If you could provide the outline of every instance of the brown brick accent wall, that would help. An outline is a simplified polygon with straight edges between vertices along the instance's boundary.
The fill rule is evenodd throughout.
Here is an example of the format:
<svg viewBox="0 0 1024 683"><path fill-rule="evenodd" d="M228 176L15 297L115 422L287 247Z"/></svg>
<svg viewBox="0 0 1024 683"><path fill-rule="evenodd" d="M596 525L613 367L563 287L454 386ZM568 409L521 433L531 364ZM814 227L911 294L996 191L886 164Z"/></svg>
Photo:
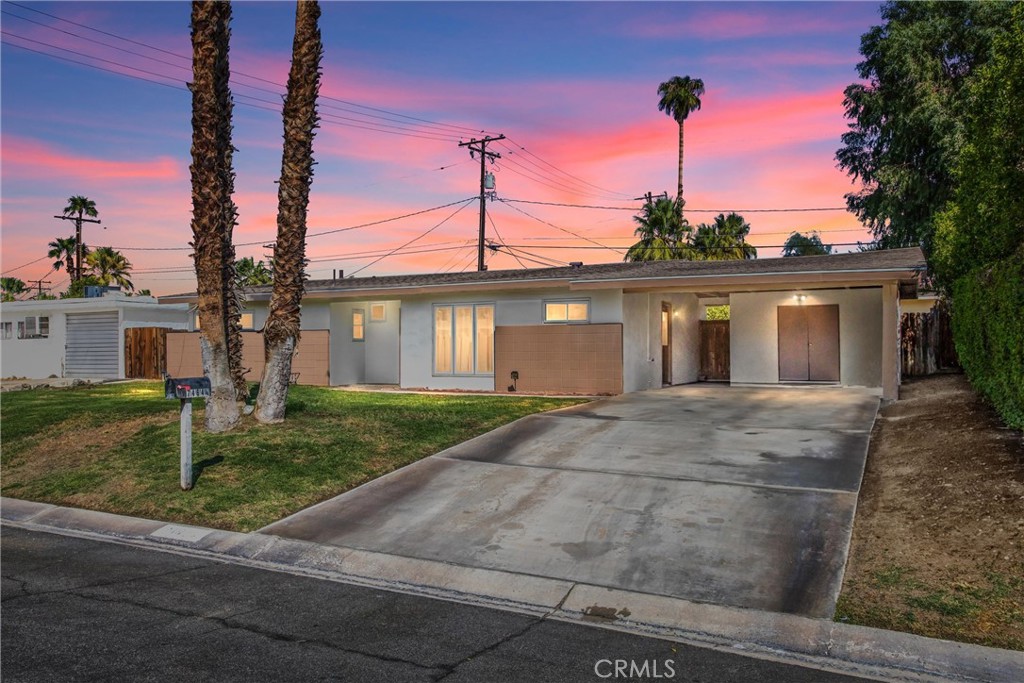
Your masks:
<svg viewBox="0 0 1024 683"><path fill-rule="evenodd" d="M581 394L620 394L623 388L622 324L601 324L571 325L501 326L495 328L495 391L505 392L511 383L510 372L517 369L519 375L517 386L519 392L559 392Z"/></svg>
<svg viewBox="0 0 1024 683"><path fill-rule="evenodd" d="M310 330L302 332L292 363L292 373L298 373L298 384L329 386L329 361L330 357L329 330ZM202 376L202 368L199 344L199 332L169 332L167 336L167 372L173 377ZM243 332L243 366L250 369L246 376L248 381L259 382L264 366L264 350L262 336L260 332Z"/></svg>

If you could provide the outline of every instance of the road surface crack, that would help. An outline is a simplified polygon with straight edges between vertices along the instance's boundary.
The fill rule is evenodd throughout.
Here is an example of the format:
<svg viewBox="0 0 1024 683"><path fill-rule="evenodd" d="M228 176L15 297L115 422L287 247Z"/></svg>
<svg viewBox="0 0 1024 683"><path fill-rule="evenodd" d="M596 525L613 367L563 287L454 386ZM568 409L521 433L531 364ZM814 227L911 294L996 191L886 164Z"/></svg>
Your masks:
<svg viewBox="0 0 1024 683"><path fill-rule="evenodd" d="M66 593L88 600L105 603L112 603L128 605L142 609L168 614L182 619L194 619L217 624L222 628L243 631L272 640L294 644L319 647L342 653L357 655L382 662L406 665L429 672L437 671L438 667L426 665L412 660L375 653L355 648L344 647L336 643L318 638L304 638L258 627L237 621L235 618L261 610L248 610L221 617L175 609L120 597L112 597L78 593L70 589ZM213 630L200 632L196 637L207 635Z"/></svg>

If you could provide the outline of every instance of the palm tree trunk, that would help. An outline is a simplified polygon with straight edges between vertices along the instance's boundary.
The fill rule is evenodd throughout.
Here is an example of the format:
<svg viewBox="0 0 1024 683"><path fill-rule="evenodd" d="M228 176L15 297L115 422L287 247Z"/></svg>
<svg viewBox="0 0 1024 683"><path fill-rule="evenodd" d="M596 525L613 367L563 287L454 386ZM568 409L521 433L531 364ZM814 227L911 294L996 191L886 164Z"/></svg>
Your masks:
<svg viewBox="0 0 1024 683"><path fill-rule="evenodd" d="M279 190L278 231L274 255L274 283L268 319L264 329L265 367L260 386L255 415L260 422L280 422L284 420L293 354L300 334L300 304L304 290L305 242L308 201L313 172L312 144L318 120L316 101L319 88L322 47L318 23L320 8L316 0L298 0L292 62L283 114L284 126L284 142Z"/></svg>
<svg viewBox="0 0 1024 683"><path fill-rule="evenodd" d="M229 3L195 1L192 5L193 81L192 85L193 131L191 175L193 206L192 224L194 257L197 279L198 310L201 326L200 342L204 372L210 379L212 397L206 401L205 420L207 429L212 432L228 431L239 423L240 416L229 356L226 295L234 284L225 278L226 272L223 262L233 223L232 170L226 162L230 161L230 106L228 50L231 8Z"/></svg>
<svg viewBox="0 0 1024 683"><path fill-rule="evenodd" d="M684 149L684 125L682 121L679 122L679 142L678 165L678 182L676 199L679 207L680 215L682 215L683 195L683 171Z"/></svg>

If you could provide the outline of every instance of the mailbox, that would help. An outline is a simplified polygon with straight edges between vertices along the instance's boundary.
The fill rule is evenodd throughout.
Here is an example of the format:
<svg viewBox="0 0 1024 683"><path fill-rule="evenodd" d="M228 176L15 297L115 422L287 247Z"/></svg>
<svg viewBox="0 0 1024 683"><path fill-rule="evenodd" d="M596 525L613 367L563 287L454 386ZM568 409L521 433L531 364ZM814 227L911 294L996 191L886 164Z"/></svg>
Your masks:
<svg viewBox="0 0 1024 683"><path fill-rule="evenodd" d="M179 378L167 378L165 381L165 398L170 399L210 398L211 394L211 384L209 378L205 377Z"/></svg>

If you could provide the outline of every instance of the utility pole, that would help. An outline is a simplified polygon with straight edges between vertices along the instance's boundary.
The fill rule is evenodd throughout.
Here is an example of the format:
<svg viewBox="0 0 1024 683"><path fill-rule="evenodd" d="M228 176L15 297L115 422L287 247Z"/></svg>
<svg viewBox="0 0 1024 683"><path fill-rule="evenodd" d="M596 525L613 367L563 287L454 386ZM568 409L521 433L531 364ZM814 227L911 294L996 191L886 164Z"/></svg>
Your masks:
<svg viewBox="0 0 1024 683"><path fill-rule="evenodd" d="M484 137L480 139L474 139L468 142L460 142L459 147L468 147L472 157L476 154L480 154L480 206L478 252L478 271L483 271L487 268L484 263L485 241L486 199L486 190L485 186L486 176L485 164L488 159L493 161L502 157L499 153L487 151L487 143L505 139L505 135L502 134L496 137Z"/></svg>
<svg viewBox="0 0 1024 683"><path fill-rule="evenodd" d="M51 281L47 281L39 279L37 280L29 280L29 284L33 282L37 283L37 289L38 291L37 298L41 297L43 293L43 284L51 284Z"/></svg>
<svg viewBox="0 0 1024 683"><path fill-rule="evenodd" d="M61 215L53 217L62 220L71 220L75 221L76 227L76 253L75 274L74 281L80 280L82 276L83 244L82 241L82 223L89 223L100 224L102 220L94 219L87 219L80 215L76 216Z"/></svg>

